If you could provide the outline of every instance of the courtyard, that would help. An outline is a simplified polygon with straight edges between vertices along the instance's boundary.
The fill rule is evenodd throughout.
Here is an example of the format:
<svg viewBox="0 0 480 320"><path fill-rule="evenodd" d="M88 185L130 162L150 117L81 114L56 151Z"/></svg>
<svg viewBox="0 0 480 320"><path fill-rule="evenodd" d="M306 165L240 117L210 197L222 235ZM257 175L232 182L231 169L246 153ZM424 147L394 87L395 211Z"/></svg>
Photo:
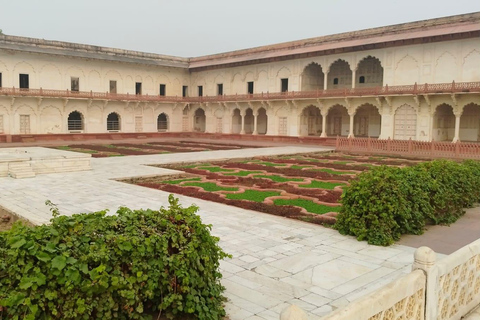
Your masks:
<svg viewBox="0 0 480 320"><path fill-rule="evenodd" d="M415 247L437 243L450 243L447 254L470 242L468 235L474 234L479 210L473 209L453 227L437 227L434 233L427 232L424 236L407 238L390 247L375 247L342 235L327 227L182 195L177 195L184 207L194 203L200 207L199 213L205 223L213 224L212 232L221 239L220 246L234 257L221 262L221 268L227 301L226 308L229 319L277 319L280 312L290 304L296 304L308 313L310 319L317 319L389 283L393 280L410 272ZM401 165L395 159L331 155L332 148L296 145L207 151L114 157L92 158L90 171L41 174L29 179L0 178L0 206L35 224L47 223L52 216L44 201L49 200L58 205L61 213L66 215L108 209L113 213L120 205L134 209L145 208L157 208L167 204L169 192L126 183L122 180L140 177L163 177L168 180L186 174L179 169L203 171L205 175L212 174L237 174L225 177L239 177L258 174L264 176L279 175L271 170L286 167L295 170L308 171L338 181L331 191L341 192L341 184L347 184L352 174L387 161L392 165ZM242 171L261 171L246 174ZM264 182L274 181L260 177ZM456 241L449 241L450 234Z"/></svg>

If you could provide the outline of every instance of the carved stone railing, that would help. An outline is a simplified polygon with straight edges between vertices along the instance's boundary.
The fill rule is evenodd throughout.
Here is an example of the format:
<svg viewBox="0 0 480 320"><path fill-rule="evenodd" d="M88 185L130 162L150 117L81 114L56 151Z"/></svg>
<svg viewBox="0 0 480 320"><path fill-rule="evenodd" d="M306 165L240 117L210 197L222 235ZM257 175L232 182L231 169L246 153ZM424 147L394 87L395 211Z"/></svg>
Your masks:
<svg viewBox="0 0 480 320"><path fill-rule="evenodd" d="M471 142L458 142L454 143L447 141L426 141L404 140L381 140L373 138L357 138L337 137L336 146L336 151L382 154L402 155L412 157L445 158L472 159L480 159L480 144Z"/></svg>
<svg viewBox="0 0 480 320"><path fill-rule="evenodd" d="M420 247L415 251L412 272L373 292L322 318L322 320L348 320L352 319L363 320L458 320L467 316L480 305L480 240L476 240L437 262L435 252L427 247ZM280 318L284 320L297 319L293 316Z"/></svg>
<svg viewBox="0 0 480 320"><path fill-rule="evenodd" d="M459 83L451 82L453 83L429 84L419 84L395 86L352 88L320 90L310 91L292 91L284 92L248 94L222 95L212 96L188 97L149 95L119 94L105 92L57 90L41 89L24 89L0 87L0 96L56 97L65 98L94 99L103 100L126 101L163 102L197 103L208 102L249 101L282 100L305 99L338 98L351 97L378 96L411 95L422 94L471 93L480 93L480 82L465 82Z"/></svg>

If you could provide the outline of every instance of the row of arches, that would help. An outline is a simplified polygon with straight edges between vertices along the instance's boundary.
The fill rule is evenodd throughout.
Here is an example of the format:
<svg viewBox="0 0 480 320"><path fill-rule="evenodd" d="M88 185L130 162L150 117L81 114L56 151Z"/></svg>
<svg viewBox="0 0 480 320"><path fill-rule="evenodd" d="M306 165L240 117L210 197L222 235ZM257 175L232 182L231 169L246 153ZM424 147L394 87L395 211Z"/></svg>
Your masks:
<svg viewBox="0 0 480 320"><path fill-rule="evenodd" d="M69 132L79 132L85 130L85 120L84 116L81 112L77 111L73 111L68 115L67 124L67 128ZM121 117L117 112L113 112L107 115L106 121L106 125L107 131L111 132L120 131L121 129ZM167 131L169 126L168 121L168 116L164 113L160 113L157 117L157 131L162 132Z"/></svg>
<svg viewBox="0 0 480 320"><path fill-rule="evenodd" d="M301 75L302 91L324 90L329 89L336 89L358 87L370 87L383 86L383 68L379 59L372 56L368 56L360 61L355 68L351 68L350 64L343 59L339 59L334 62L325 70L320 64L313 62L305 67Z"/></svg>

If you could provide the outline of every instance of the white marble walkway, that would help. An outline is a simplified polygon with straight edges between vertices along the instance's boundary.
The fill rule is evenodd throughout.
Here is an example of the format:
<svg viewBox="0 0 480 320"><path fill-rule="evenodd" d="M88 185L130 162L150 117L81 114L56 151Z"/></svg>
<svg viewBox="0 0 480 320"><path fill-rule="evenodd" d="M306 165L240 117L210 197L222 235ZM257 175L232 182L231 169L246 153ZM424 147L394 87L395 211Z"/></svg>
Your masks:
<svg viewBox="0 0 480 320"><path fill-rule="evenodd" d="M414 248L396 245L387 248L371 246L327 228L302 222L178 195L184 207L194 203L200 207L199 213L205 223L213 224L213 233L221 238L220 244L225 251L232 254L234 258L221 262L221 270L224 276L222 282L226 288L225 294L229 300L226 305L229 318L233 320L254 319L279 319L280 311L290 304L296 304L308 312L310 319L317 319L330 312L410 271ZM221 159L320 151L330 149L298 146L190 153L91 159L92 171L41 175L28 179L0 178L0 206L14 212L35 223L46 223L51 217L49 210L44 204L47 199L58 205L62 214L68 214L101 210L107 208L114 212L120 205L134 209L143 208L157 208L168 203L168 193L111 180L127 177L176 173L176 171L146 166L144 164L163 164L176 162L205 161Z"/></svg>

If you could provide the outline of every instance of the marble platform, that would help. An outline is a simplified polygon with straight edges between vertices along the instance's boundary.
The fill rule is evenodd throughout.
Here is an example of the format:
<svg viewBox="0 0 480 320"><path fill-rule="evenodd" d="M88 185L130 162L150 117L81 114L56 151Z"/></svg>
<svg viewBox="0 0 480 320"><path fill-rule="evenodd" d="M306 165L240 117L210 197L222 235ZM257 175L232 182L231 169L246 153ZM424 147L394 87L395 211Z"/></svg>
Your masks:
<svg viewBox="0 0 480 320"><path fill-rule="evenodd" d="M34 177L38 174L59 173L82 171L91 170L91 155L89 154L39 147L18 147L16 148L0 148L0 177L25 178L29 178Z"/></svg>

